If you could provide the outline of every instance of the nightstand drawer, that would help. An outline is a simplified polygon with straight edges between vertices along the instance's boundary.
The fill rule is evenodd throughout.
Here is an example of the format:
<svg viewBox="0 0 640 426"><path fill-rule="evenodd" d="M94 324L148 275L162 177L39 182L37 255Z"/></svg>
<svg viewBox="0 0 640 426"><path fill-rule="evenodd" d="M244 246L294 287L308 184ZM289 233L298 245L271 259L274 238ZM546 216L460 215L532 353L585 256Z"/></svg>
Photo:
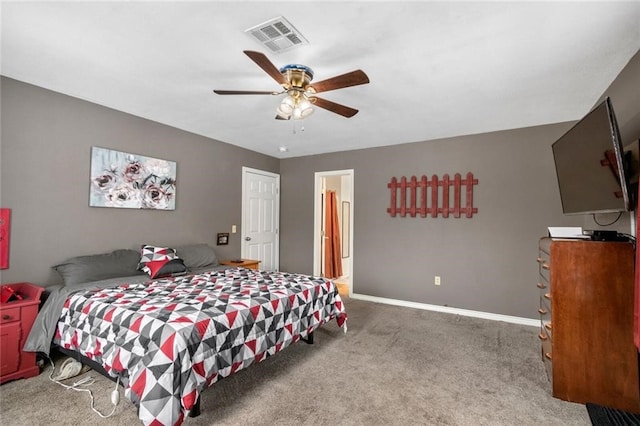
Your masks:
<svg viewBox="0 0 640 426"><path fill-rule="evenodd" d="M219 262L221 265L225 265L235 267L242 267L250 269L256 269L256 271L259 267L260 260L242 259L240 261L224 260Z"/></svg>
<svg viewBox="0 0 640 426"><path fill-rule="evenodd" d="M0 311L0 324L4 324L13 322L20 321L21 315L21 307L9 308L5 308L3 307Z"/></svg>

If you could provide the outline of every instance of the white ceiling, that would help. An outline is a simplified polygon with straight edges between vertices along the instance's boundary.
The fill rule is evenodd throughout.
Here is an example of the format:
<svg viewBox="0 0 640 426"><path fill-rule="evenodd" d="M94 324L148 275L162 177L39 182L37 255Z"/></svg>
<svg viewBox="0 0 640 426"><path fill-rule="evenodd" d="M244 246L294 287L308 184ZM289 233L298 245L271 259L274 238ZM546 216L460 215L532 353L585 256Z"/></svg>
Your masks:
<svg viewBox="0 0 640 426"><path fill-rule="evenodd" d="M173 2L2 2L1 71L3 75L268 155L281 158L411 142L575 120L585 115L640 47L640 2L469 2L387 1L366 2L306 1L284 2L259 1ZM266 54L277 67L294 62L312 67L317 81L357 69L365 70L372 83L323 93L321 97L361 110L350 119L319 109L305 121L281 121L273 119L279 99L272 96L221 96L213 94L212 89L279 90L279 86L241 51L255 49ZM277 16L285 16L310 43L275 56L243 32L247 29ZM279 153L279 146L288 146L289 152Z"/></svg>

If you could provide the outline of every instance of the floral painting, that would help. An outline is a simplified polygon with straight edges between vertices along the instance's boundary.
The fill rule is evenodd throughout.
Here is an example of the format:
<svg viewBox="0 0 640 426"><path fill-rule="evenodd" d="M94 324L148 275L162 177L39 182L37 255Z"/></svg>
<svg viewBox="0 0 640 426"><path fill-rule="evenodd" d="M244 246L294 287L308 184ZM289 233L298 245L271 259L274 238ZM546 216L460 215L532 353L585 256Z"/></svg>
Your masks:
<svg viewBox="0 0 640 426"><path fill-rule="evenodd" d="M91 166L90 207L108 207L146 209L175 210L176 184L176 162L164 160L97 147L92 147Z"/></svg>

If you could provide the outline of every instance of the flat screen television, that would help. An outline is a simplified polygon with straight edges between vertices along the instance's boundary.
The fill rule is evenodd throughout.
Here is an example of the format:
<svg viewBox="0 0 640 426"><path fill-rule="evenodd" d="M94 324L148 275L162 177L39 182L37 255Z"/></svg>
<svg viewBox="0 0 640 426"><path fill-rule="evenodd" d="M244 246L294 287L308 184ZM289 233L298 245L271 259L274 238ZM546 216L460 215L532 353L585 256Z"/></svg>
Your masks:
<svg viewBox="0 0 640 426"><path fill-rule="evenodd" d="M628 158L624 153L622 142L611 101L608 97L597 106L555 142L552 147L563 210L564 215L621 212L630 211L629 183L626 171Z"/></svg>

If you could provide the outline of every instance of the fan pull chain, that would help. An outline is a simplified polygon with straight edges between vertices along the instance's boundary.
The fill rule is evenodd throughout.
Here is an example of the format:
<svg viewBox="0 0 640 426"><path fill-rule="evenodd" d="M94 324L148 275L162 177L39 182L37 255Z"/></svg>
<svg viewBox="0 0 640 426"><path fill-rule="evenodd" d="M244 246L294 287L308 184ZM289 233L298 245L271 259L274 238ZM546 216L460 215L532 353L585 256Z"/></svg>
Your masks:
<svg viewBox="0 0 640 426"><path fill-rule="evenodd" d="M292 130L292 134L295 135L299 132L296 129L297 125L296 121L298 120L293 120L292 123L293 128ZM305 128L303 123L300 127L300 132L304 132Z"/></svg>

